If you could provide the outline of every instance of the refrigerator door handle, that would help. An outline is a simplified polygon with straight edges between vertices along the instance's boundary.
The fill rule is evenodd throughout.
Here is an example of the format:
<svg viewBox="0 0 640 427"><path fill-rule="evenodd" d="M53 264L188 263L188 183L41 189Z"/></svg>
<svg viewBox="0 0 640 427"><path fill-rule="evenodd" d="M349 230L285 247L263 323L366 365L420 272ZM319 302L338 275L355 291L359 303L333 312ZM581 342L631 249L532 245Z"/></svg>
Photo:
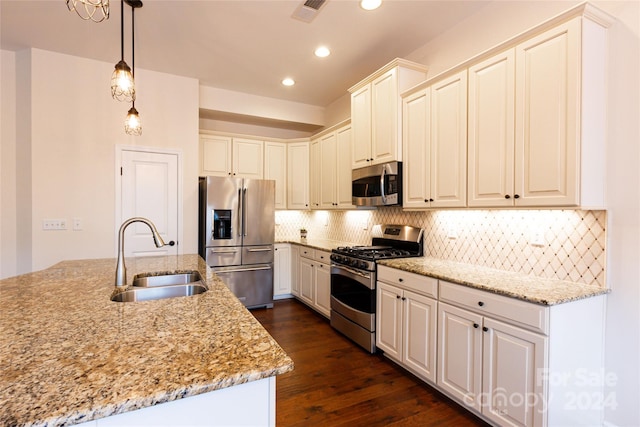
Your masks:
<svg viewBox="0 0 640 427"><path fill-rule="evenodd" d="M247 191L246 186L243 190L242 201L243 199L243 213L242 211L243 221L242 227L243 231L243 236L247 236L247 223L246 219L247 211L247 199L246 194L247 196Z"/></svg>
<svg viewBox="0 0 640 427"><path fill-rule="evenodd" d="M243 215L242 196L242 189L238 189L238 215L237 219L238 225L237 223L238 236L241 237L243 233L242 228Z"/></svg>
<svg viewBox="0 0 640 427"><path fill-rule="evenodd" d="M263 267L250 267L248 268L242 267L235 269L228 269L216 270L214 267L214 272L219 275L221 274L230 273L240 272L251 271L256 271L269 270L273 268L270 266L265 266Z"/></svg>

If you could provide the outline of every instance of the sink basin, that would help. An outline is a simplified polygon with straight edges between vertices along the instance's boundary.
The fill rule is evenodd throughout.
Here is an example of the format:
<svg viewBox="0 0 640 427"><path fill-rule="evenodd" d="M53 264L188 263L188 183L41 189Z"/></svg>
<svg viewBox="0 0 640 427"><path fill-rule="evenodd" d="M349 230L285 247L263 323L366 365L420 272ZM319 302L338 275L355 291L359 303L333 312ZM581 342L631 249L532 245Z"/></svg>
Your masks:
<svg viewBox="0 0 640 427"><path fill-rule="evenodd" d="M134 276L132 284L135 287L161 287L165 286L187 284L201 281L201 277L198 271L188 271L188 272L164 274L145 273Z"/></svg>
<svg viewBox="0 0 640 427"><path fill-rule="evenodd" d="M199 283L192 283L188 284L169 285L152 287L140 287L132 289L116 294L111 297L111 301L122 302L128 302L145 301L181 297L190 296L204 293L208 290L205 286Z"/></svg>

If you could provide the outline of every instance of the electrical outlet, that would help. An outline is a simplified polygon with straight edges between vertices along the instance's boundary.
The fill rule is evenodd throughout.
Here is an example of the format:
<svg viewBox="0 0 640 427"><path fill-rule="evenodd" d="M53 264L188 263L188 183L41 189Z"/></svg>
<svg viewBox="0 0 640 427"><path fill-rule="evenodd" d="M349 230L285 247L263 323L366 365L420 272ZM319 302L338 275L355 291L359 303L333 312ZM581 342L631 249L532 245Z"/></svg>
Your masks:
<svg viewBox="0 0 640 427"><path fill-rule="evenodd" d="M66 230L67 228L66 220L64 219L45 219L42 223L42 229L46 231L59 230Z"/></svg>
<svg viewBox="0 0 640 427"><path fill-rule="evenodd" d="M452 224L451 224L447 226L447 238L452 240L457 239L458 235L458 231L456 225Z"/></svg>
<svg viewBox="0 0 640 427"><path fill-rule="evenodd" d="M73 230L76 231L82 231L83 227L82 219L80 218L73 218Z"/></svg>
<svg viewBox="0 0 640 427"><path fill-rule="evenodd" d="M532 229L530 232L530 245L532 246L539 247L543 247L547 244L546 243L543 230L538 228L539 229Z"/></svg>

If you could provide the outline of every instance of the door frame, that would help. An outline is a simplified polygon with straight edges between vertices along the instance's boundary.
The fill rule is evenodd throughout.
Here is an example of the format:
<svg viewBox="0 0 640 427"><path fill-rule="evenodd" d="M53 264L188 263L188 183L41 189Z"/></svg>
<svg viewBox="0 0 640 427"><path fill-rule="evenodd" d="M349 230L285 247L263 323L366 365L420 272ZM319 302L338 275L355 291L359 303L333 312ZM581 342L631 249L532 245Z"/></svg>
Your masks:
<svg viewBox="0 0 640 427"><path fill-rule="evenodd" d="M118 235L119 229L123 221L122 214L122 176L120 172L122 165L122 152L129 151L145 153L152 153L173 155L177 156L177 219L177 227L178 231L176 240L177 254L182 256L183 252L182 246L184 229L183 224L183 151L180 149L171 149L156 147L124 145L115 145L115 165L114 169L115 181L115 203L114 226L114 256L117 256L118 248Z"/></svg>

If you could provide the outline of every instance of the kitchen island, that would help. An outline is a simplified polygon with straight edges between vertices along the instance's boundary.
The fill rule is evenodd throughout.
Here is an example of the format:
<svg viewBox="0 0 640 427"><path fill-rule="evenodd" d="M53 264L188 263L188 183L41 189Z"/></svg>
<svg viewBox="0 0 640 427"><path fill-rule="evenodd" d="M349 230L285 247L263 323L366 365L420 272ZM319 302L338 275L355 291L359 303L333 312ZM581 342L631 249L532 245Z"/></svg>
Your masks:
<svg viewBox="0 0 640 427"><path fill-rule="evenodd" d="M275 412L274 376L293 370L293 362L243 305L197 254L127 259L129 284L136 273L198 270L209 291L199 295L152 301L119 303L110 300L114 287L115 259L64 261L45 270L0 280L0 361L0 425L73 425L138 410L148 410L162 403L195 400L227 390L239 389L268 380L267 393L264 397L266 407ZM188 414L183 414L183 423L190 424ZM242 405L247 413L252 409ZM274 421L274 413L267 415Z"/></svg>

